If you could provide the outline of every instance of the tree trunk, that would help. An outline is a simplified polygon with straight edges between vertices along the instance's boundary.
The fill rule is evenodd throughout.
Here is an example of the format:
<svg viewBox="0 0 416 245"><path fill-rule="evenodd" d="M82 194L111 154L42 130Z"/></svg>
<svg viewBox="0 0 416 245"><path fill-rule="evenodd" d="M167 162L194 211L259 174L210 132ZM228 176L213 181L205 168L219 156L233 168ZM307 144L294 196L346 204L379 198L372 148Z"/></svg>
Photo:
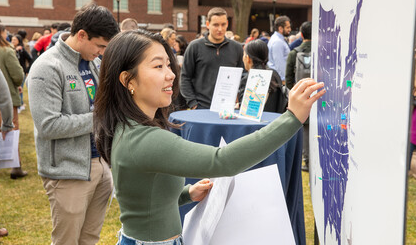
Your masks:
<svg viewBox="0 0 416 245"><path fill-rule="evenodd" d="M254 0L231 0L235 18L236 24L236 30L235 34L239 35L241 37L240 41L244 41L247 36L248 32L248 25L250 16L251 8L253 1Z"/></svg>

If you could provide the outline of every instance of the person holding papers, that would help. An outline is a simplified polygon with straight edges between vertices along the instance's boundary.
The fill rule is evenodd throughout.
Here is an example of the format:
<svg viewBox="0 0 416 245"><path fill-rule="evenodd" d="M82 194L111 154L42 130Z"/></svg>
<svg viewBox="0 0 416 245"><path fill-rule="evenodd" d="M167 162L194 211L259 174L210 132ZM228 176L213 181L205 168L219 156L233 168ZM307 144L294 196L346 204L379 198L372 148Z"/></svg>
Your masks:
<svg viewBox="0 0 416 245"><path fill-rule="evenodd" d="M312 79L303 79L291 90L288 111L262 129L239 139L221 148L189 142L169 131L170 127L180 127L167 121L169 106L176 91L172 90L178 82L178 65L171 49L160 35L141 30L120 33L110 41L102 60L100 78L94 113L94 132L98 150L104 161L111 165L116 194L120 206L121 214L120 219L123 225L118 245L143 243L151 241L159 244L183 244L181 234L182 230L179 212L179 205L203 199L212 185L211 181L203 180L192 186L184 186L185 177L201 178L208 177L233 176L262 161L293 136L301 127L308 116L312 104L325 93L324 84L316 82ZM317 90L321 91L311 96Z"/></svg>
<svg viewBox="0 0 416 245"><path fill-rule="evenodd" d="M9 91L8 87L7 82L3 74L0 69L0 110L2 117L2 123L1 127L2 139L4 140L6 136L6 135L9 131L13 130L13 125L12 121L13 117L13 111L12 100ZM8 231L4 228L0 228L0 237L6 236L8 235Z"/></svg>

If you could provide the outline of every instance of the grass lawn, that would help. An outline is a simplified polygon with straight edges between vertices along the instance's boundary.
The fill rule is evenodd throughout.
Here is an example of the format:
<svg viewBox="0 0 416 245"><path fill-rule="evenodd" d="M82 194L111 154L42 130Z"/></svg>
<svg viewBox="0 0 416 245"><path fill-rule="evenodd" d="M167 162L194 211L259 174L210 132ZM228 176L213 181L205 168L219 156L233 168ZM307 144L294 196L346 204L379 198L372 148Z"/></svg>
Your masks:
<svg viewBox="0 0 416 245"><path fill-rule="evenodd" d="M19 114L19 121L21 129L20 144L22 158L23 168L30 173L24 179L10 180L10 169L0 169L0 227L6 227L9 232L9 236L0 238L0 244L8 244L12 245L25 244L50 244L51 219L48 199L43 188L41 178L37 175L36 156L33 133L33 124L28 106L26 110ZM119 216L118 204L116 200L113 200L111 207L108 209L103 227L99 244L116 244L117 239L116 235L121 226L118 218ZM416 179L410 179L408 197L407 244L416 244ZM305 209L305 214L306 234L307 244L313 244L313 237L314 233L313 224L314 219L311 202L309 184L309 178L308 173L303 173L303 185ZM27 89L25 92L26 105L28 105L27 98Z"/></svg>

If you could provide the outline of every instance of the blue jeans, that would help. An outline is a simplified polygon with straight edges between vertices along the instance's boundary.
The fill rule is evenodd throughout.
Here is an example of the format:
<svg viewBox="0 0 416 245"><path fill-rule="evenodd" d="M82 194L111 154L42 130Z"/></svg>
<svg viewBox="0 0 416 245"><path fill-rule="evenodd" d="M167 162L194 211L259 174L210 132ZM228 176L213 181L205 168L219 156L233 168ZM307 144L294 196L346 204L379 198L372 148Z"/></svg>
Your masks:
<svg viewBox="0 0 416 245"><path fill-rule="evenodd" d="M151 242L143 241L138 240L131 237L126 236L121 230L119 233L118 243L115 245L184 245L182 236L181 235L177 238L172 240L164 241Z"/></svg>

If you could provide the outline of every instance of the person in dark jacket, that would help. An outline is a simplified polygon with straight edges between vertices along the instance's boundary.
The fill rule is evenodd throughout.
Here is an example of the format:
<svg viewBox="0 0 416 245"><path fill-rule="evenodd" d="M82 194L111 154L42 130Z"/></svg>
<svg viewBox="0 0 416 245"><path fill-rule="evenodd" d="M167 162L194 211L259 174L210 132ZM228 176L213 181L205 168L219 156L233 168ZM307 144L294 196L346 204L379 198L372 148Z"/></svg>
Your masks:
<svg viewBox="0 0 416 245"><path fill-rule="evenodd" d="M228 27L227 14L225 10L221 8L213 8L208 12L206 25L210 32L203 38L192 41L186 50L184 56L184 61L181 72L181 78L180 91L187 103L187 106L192 109L205 109L210 108L210 106L220 66L239 67L243 67L243 50L240 44L232 40L225 38L225 33Z"/></svg>
<svg viewBox="0 0 416 245"><path fill-rule="evenodd" d="M286 111L288 100L287 96L288 92L286 87L282 83L282 81L278 73L274 70L267 67L268 55L268 48L266 43L259 39L257 39L248 43L247 43L244 49L244 54L243 59L245 68L248 72L251 69L265 69L273 71L270 84L266 102L265 104L264 111L282 113ZM238 98L240 103L242 102L243 98L248 77L248 73L244 74L240 83L238 94Z"/></svg>

